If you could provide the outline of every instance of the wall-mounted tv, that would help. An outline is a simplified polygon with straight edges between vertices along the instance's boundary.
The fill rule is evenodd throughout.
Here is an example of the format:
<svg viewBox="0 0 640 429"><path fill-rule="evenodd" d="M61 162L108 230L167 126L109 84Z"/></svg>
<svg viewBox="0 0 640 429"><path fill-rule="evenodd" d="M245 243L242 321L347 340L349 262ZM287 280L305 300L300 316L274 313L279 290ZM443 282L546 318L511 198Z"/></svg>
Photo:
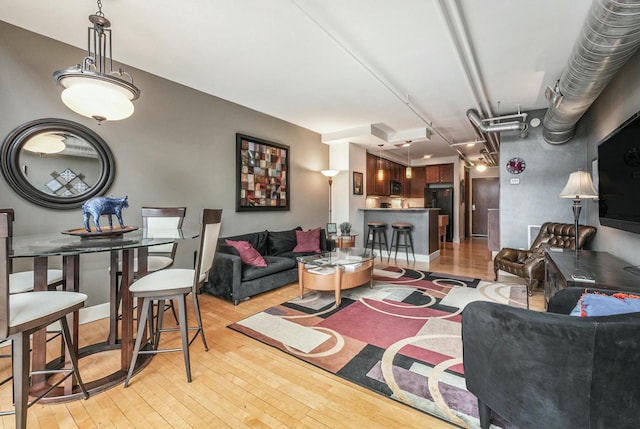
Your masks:
<svg viewBox="0 0 640 429"><path fill-rule="evenodd" d="M640 234L640 111L626 121L610 134L602 140L598 147L598 169L599 183L597 184L599 193L599 216L601 225L607 226Z"/></svg>

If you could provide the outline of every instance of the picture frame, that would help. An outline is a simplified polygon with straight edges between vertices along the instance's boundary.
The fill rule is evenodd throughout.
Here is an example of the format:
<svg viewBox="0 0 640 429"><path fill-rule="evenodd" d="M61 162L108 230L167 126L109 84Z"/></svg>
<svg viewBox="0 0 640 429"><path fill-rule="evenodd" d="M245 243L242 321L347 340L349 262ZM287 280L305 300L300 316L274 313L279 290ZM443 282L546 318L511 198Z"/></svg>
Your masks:
<svg viewBox="0 0 640 429"><path fill-rule="evenodd" d="M327 235L330 235L337 234L337 224L335 223L327 223L326 227Z"/></svg>
<svg viewBox="0 0 640 429"><path fill-rule="evenodd" d="M363 173L361 172L355 172L354 170L353 175L353 194L356 195L363 195Z"/></svg>
<svg viewBox="0 0 640 429"><path fill-rule="evenodd" d="M236 212L253 211L290 211L290 192L289 185L291 179L289 173L290 150L289 146L242 134L236 133L236 159L237 163L236 174Z"/></svg>

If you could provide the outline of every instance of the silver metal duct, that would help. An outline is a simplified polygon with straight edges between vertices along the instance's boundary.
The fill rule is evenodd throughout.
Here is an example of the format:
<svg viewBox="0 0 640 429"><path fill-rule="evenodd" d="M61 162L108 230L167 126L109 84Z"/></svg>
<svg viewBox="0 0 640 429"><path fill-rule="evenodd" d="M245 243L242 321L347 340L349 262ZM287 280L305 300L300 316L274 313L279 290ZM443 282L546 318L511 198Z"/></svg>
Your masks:
<svg viewBox="0 0 640 429"><path fill-rule="evenodd" d="M486 141L485 146L489 159L483 154L485 158L490 165L497 165L497 161L495 158L499 151L499 138L495 133L510 131L519 131L524 138L528 127L526 123L522 122L513 122L499 123L488 125L484 124L476 110L472 109L468 109L466 114L471 123L475 126L477 130L486 136L485 139Z"/></svg>
<svg viewBox="0 0 640 429"><path fill-rule="evenodd" d="M553 100L543 120L543 138L550 144L564 144L573 137L576 124L617 72L636 51L640 43L640 2L632 0L594 0L583 28L580 39L576 42L568 64L555 88L547 90L547 99Z"/></svg>

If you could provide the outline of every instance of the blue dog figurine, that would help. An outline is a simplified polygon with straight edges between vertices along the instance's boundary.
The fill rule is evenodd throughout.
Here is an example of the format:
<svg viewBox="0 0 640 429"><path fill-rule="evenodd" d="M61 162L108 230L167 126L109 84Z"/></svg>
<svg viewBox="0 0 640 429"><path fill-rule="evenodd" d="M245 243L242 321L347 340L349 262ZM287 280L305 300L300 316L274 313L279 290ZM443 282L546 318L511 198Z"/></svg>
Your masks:
<svg viewBox="0 0 640 429"><path fill-rule="evenodd" d="M89 221L89 217L92 216L97 231L102 232L101 228L99 224L99 219L101 215L108 215L110 229L113 230L112 219L112 215L116 215L121 228L125 228L122 217L122 210L129 207L127 198L128 196L122 198L110 197L95 197L88 200L82 205L83 213L84 226L87 232L91 232Z"/></svg>

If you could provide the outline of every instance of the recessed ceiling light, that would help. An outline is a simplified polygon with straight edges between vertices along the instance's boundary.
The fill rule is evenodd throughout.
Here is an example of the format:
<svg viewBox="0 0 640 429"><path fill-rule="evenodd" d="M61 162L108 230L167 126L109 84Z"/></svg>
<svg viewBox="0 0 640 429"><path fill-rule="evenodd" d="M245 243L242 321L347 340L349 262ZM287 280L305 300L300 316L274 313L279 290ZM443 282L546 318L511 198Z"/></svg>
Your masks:
<svg viewBox="0 0 640 429"><path fill-rule="evenodd" d="M430 155L424 155L423 158L426 159L431 158L432 155L428 154Z"/></svg>

